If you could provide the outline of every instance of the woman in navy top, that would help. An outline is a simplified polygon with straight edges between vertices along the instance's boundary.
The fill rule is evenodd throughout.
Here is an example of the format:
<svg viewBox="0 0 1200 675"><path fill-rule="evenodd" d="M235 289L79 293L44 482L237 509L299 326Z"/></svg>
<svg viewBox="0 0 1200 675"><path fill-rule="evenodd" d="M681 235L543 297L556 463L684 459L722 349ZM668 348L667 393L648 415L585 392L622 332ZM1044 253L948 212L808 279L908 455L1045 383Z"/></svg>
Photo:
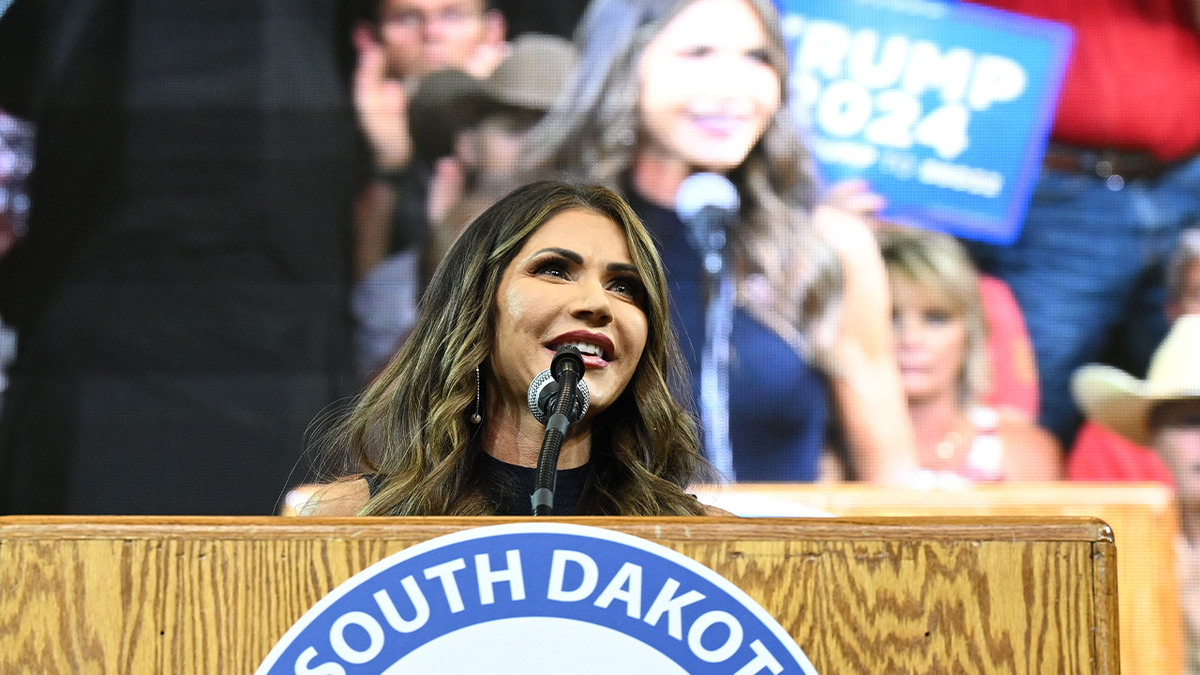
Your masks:
<svg viewBox="0 0 1200 675"><path fill-rule="evenodd" d="M735 309L732 325L730 371L730 446L739 450L732 455L735 478L742 481L815 481L829 415L827 379L782 339L743 309ZM672 318L682 337L682 351L692 373L700 373L702 348L705 337L706 281L700 253L688 242L685 225L674 212L648 202L634 194L630 202L657 240L667 274L672 303Z"/></svg>
<svg viewBox="0 0 1200 675"><path fill-rule="evenodd" d="M730 439L736 480L815 481L828 422L836 409L855 475L868 480L904 481L915 466L911 427L908 423L891 341L886 276L874 240L861 218L849 212L815 204L815 184L808 155L794 130L786 104L787 62L777 12L769 0L594 0L576 31L582 62L559 107L535 129L526 160L533 175L549 173L626 188L632 204L660 242L683 347L694 375L698 372L708 294L698 252L693 249L673 208L678 187L695 172L725 175L737 189L741 203L730 240L736 289L729 364Z"/></svg>

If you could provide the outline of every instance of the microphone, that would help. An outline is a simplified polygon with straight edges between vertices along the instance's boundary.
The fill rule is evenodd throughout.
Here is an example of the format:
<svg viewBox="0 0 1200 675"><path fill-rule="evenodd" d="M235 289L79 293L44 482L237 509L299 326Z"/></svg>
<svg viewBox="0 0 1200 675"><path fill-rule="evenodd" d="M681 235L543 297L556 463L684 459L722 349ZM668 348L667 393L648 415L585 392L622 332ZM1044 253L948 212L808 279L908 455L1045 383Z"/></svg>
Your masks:
<svg viewBox="0 0 1200 675"><path fill-rule="evenodd" d="M551 515L553 510L553 495L556 485L558 456L570 425L582 417L586 412L590 398L583 383L584 364L581 353L573 346L559 346L548 370L553 381L539 385L538 381L547 371L535 378L529 389L529 400L531 412L541 421L540 413L550 412L549 417L545 419L546 429L538 460L535 489L530 498L533 516ZM545 393L545 408L543 408L543 395L552 383L554 387L553 393Z"/></svg>
<svg viewBox="0 0 1200 675"><path fill-rule="evenodd" d="M731 271L728 235L737 221L740 201L736 187L724 176L708 173L698 173L687 178L680 186L676 194L676 211L687 226L689 242L702 257L706 280L705 337L700 366L700 403L705 451L716 470L726 480L735 480L729 431L729 371L735 290L734 280Z"/></svg>
<svg viewBox="0 0 1200 675"><path fill-rule="evenodd" d="M688 238L693 247L702 254L705 268L710 275L720 275L726 265L725 253L728 237L728 232L736 221L740 202L737 189L726 177L710 173L697 173L684 180L677 191L675 202L677 214L688 227Z"/></svg>
<svg viewBox="0 0 1200 675"><path fill-rule="evenodd" d="M551 369L546 369L537 375L528 387L527 400L529 410L539 422L545 425L552 413L558 397L559 385L552 373ZM568 417L572 423L582 419L587 413L590 403L590 392L585 380L579 379L577 387L577 395Z"/></svg>

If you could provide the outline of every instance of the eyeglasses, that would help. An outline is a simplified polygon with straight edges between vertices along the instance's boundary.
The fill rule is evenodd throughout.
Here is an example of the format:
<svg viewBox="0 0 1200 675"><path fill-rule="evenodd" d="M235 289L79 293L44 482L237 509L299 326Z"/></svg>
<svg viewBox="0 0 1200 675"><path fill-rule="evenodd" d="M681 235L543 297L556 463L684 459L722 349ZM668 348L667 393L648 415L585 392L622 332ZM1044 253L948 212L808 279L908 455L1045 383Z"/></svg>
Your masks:
<svg viewBox="0 0 1200 675"><path fill-rule="evenodd" d="M482 15L465 5L452 5L433 11L425 11L417 9L403 9L386 13L381 18L381 23L386 26L392 26L404 29L413 30L423 29L427 24L435 23L450 26L459 26L480 19Z"/></svg>

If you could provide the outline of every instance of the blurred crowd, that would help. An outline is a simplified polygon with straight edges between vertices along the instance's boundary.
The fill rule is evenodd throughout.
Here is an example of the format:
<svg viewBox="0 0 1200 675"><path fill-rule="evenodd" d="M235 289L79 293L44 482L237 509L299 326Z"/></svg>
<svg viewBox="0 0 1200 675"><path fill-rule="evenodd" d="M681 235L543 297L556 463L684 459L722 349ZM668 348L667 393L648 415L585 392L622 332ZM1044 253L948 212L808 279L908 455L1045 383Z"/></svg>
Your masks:
<svg viewBox="0 0 1200 675"><path fill-rule="evenodd" d="M864 182L822 183L788 106L788 63L776 7L767 0L614 0L490 3L486 0L319 0L285 11L266 4L72 0L69 12L43 0L15 0L0 23L0 207L0 361L8 369L0 441L0 512L272 512L282 487L308 478L300 448L394 353L415 321L423 287L460 230L498 197L530 179L554 177L608 185L625 194L658 240L671 285L674 319L695 383L687 393L707 429L706 448L728 480L804 482L854 480L932 488L981 482L1057 480L1157 480L1183 489L1200 477L1196 375L1162 395L1149 365L1173 321L1200 310L1200 43L1195 2L993 0L985 4L1070 24L1077 36L1049 148L1020 239L1012 246L986 245L879 219L883 202ZM731 298L727 411L712 410L700 381L710 346L705 319L719 284L675 202L683 180L701 171L725 176L741 198L726 250ZM1115 421L1105 385L1075 371L1095 361L1131 379L1127 389L1154 402L1135 419ZM1163 429L1190 438L1194 459L1179 461L1157 446Z"/></svg>
<svg viewBox="0 0 1200 675"><path fill-rule="evenodd" d="M26 232L28 218L29 204L27 184L33 165L33 129L31 124L6 114L0 109L0 258ZM15 357L16 345L15 332L0 319L0 408L3 403L3 393L7 386L6 370Z"/></svg>
<svg viewBox="0 0 1200 675"><path fill-rule="evenodd" d="M458 57L422 66L404 60L405 38L388 20L386 1L375 32L360 24L355 94L361 124L376 164L358 203L354 300L359 374L366 377L385 362L412 322L423 282L459 229L507 188L547 173L609 184L625 192L659 239L673 286L677 322L694 373L701 372L705 305L711 289L698 251L674 210L678 185L690 172L711 171L731 177L745 201L735 238L738 264L729 409L732 479L799 481L858 479L929 486L1005 480L1174 480L1144 437L1132 441L1100 423L1085 423L1069 383L1077 368L1100 359L1142 376L1170 321L1185 313L1195 252L1187 244L1200 220L1196 116L1200 54L1194 5L1170 0L1131 14L1123 4L993 2L988 5L1072 24L1077 40L1044 170L1021 239L1012 247L990 246L878 221L879 200L864 184L820 185L803 148L792 145L776 115L786 109L786 62L769 5L750 2L597 2L577 25L574 42L527 33L498 48L504 18L495 8L474 4L477 30L458 44ZM405 3L431 23L440 3ZM788 402L785 410L764 410L763 400ZM1106 50L1119 33L1127 54ZM732 28L751 9L744 35ZM391 86L390 107L378 104Z"/></svg>
<svg viewBox="0 0 1200 675"><path fill-rule="evenodd" d="M1069 24L1076 38L1045 160L1020 237L1012 246L987 245L880 218L883 201L862 182L822 183L788 105L788 62L776 7L768 0L312 0L285 6L241 0L14 0L0 20L0 513L272 513L284 488L312 477L302 449L396 351L416 319L423 287L461 229L501 195L529 180L551 177L611 186L625 195L657 239L668 274L675 326L692 374L691 399L705 429L705 450L728 481L855 481L928 488L1008 481L1091 480L1159 481L1177 489L1186 561L1200 541L1200 32L1197 0L985 0L982 4ZM697 172L725 176L740 198L718 275L676 204L681 184ZM728 289L728 405L715 407L702 382L714 347L706 320L720 289Z"/></svg>

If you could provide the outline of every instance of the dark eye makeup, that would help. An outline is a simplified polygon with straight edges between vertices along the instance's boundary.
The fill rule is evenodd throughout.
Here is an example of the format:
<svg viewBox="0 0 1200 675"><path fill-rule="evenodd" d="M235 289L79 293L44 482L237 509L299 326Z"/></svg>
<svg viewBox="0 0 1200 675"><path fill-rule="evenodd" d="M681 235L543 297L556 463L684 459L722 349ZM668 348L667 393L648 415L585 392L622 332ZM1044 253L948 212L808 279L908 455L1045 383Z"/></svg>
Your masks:
<svg viewBox="0 0 1200 675"><path fill-rule="evenodd" d="M771 60L769 51L765 46L747 51L747 57L757 62L765 64L769 64Z"/></svg>
<svg viewBox="0 0 1200 675"><path fill-rule="evenodd" d="M931 309L923 312L922 317L926 322L937 324L945 324L952 320L953 316L950 311L942 309Z"/></svg>
<svg viewBox="0 0 1200 675"><path fill-rule="evenodd" d="M626 297L640 306L644 303L646 293L644 284L632 265L621 263L615 263L608 266L607 273L611 275L605 283L605 288L612 292ZM530 263L530 272L536 276L544 276L567 280L574 279L573 271L584 263L583 262L556 250L545 250Z"/></svg>
<svg viewBox="0 0 1200 675"><path fill-rule="evenodd" d="M570 279L571 262L562 256L555 254L548 254L533 261L532 270L533 274L540 275L552 276L566 279Z"/></svg>
<svg viewBox="0 0 1200 675"><path fill-rule="evenodd" d="M640 278L634 275L621 275L610 280L608 286L612 291L625 296L636 302L640 305L644 299L645 295L645 288Z"/></svg>

